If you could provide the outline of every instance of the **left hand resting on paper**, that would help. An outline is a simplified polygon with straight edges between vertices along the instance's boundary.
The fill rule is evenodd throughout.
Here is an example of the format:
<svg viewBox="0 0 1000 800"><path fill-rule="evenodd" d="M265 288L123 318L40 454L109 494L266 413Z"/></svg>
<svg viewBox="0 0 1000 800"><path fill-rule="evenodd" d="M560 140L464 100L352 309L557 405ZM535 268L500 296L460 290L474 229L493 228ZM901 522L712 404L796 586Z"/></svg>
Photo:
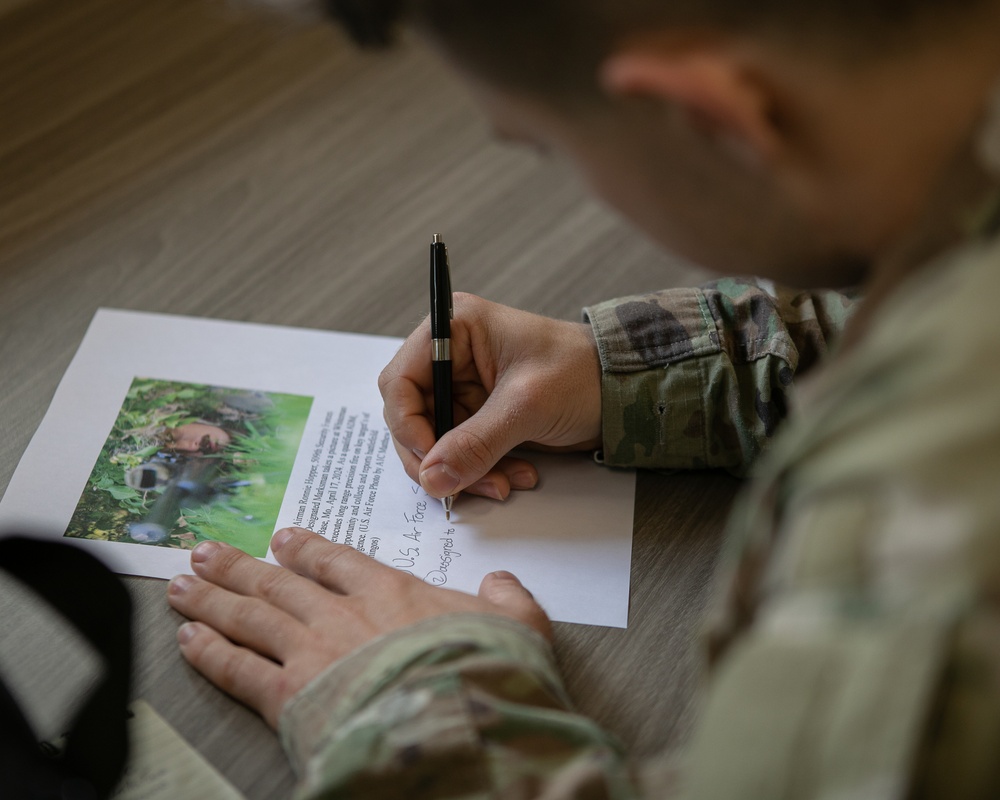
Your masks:
<svg viewBox="0 0 1000 800"><path fill-rule="evenodd" d="M177 634L183 656L212 683L258 712L275 728L284 703L333 662L379 636L435 616L459 612L491 613L516 619L551 638L549 619L518 580L508 573L491 573L484 578L477 596L432 586L414 577L381 564L348 546L333 544L307 530L292 528L277 532L271 541L275 557L287 569L260 561L228 545L215 542L201 543L192 553L193 576L175 576L168 588L169 605L195 622L184 624Z"/></svg>

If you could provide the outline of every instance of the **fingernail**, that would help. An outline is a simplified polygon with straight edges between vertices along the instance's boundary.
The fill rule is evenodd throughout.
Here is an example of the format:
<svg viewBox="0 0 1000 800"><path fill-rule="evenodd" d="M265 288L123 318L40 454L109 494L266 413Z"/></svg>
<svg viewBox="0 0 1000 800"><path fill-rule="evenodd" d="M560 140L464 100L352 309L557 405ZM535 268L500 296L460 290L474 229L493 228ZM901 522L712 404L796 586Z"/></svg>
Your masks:
<svg viewBox="0 0 1000 800"><path fill-rule="evenodd" d="M460 477L446 463L438 463L420 472L420 484L431 494L437 496L447 496L453 493L460 482Z"/></svg>
<svg viewBox="0 0 1000 800"><path fill-rule="evenodd" d="M273 552L277 552L293 535L293 531L287 528L283 528L275 533L272 537L271 542L271 548Z"/></svg>
<svg viewBox="0 0 1000 800"><path fill-rule="evenodd" d="M509 478L512 487L520 490L533 489L537 484L537 474L529 470L514 473Z"/></svg>
<svg viewBox="0 0 1000 800"><path fill-rule="evenodd" d="M470 493L488 497L495 500L501 501L505 499L497 485L493 481L487 480L483 480L467 488Z"/></svg>
<svg viewBox="0 0 1000 800"><path fill-rule="evenodd" d="M179 644L184 645L189 643L194 638L198 631L197 626L193 623L186 623L178 629L177 638Z"/></svg>
<svg viewBox="0 0 1000 800"><path fill-rule="evenodd" d="M426 452L416 448L414 448L410 451L422 462L426 456Z"/></svg>
<svg viewBox="0 0 1000 800"><path fill-rule="evenodd" d="M189 589L193 582L192 576L186 575L177 575L168 583L168 593L171 595L181 595Z"/></svg>
<svg viewBox="0 0 1000 800"><path fill-rule="evenodd" d="M533 600L535 599L533 595L520 581L514 574L504 570L500 570L492 573L492 576L495 580L504 582L514 584L530 598Z"/></svg>
<svg viewBox="0 0 1000 800"><path fill-rule="evenodd" d="M212 557L222 548L222 544L212 541L200 543L192 551L191 558L192 562L196 562L200 563L208 561Z"/></svg>

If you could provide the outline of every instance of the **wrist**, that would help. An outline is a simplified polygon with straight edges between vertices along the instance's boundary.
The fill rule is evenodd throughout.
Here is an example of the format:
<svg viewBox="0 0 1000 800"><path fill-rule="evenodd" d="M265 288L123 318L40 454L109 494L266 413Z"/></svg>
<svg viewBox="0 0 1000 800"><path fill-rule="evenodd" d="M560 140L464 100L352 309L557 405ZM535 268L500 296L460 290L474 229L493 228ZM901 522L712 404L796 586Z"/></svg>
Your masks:
<svg viewBox="0 0 1000 800"><path fill-rule="evenodd" d="M580 391L578 396L580 405L581 425L584 436L579 445L580 450L598 450L602 445L603 440L602 433L602 383L603 373L598 343L590 323L570 323L576 330L576 345L578 352L574 360L579 366L579 377Z"/></svg>

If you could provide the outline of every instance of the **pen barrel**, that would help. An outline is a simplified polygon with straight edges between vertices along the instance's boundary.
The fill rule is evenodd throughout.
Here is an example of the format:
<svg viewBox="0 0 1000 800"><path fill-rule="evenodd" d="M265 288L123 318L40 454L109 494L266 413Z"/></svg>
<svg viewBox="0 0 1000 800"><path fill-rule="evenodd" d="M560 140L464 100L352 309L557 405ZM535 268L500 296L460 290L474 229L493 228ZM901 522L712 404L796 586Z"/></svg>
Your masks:
<svg viewBox="0 0 1000 800"><path fill-rule="evenodd" d="M431 245L430 259L431 263L430 276L431 311L431 331L432 339L450 339L450 324L452 312L452 299L448 259L446 246L439 241Z"/></svg>
<svg viewBox="0 0 1000 800"><path fill-rule="evenodd" d="M452 367L451 360L435 360L432 365L433 371L434 400L435 406L435 435L438 440L453 428Z"/></svg>

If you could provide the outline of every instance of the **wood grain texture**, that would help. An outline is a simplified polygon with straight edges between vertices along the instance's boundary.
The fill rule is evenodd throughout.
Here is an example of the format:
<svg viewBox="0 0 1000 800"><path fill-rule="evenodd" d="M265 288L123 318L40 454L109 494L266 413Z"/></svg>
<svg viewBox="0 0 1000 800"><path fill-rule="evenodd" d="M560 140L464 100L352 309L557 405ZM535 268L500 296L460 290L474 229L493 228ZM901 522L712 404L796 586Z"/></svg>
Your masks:
<svg viewBox="0 0 1000 800"><path fill-rule="evenodd" d="M408 41L388 54L356 53L333 29L300 27L200 0L34 0L0 5L0 219L0 490L6 486L96 308L104 306L403 336L426 314L425 258L430 233L441 231L449 244L456 288L554 316L577 319L581 306L607 297L702 280L700 272L664 257L585 194L565 166L492 143L487 125L451 75L417 43ZM681 743L690 727L698 658L692 646L734 481L716 475L641 475L637 495L631 621L628 631L559 625L556 650L579 707L613 729L638 754ZM166 607L163 582L129 577L138 625L136 695L144 697L250 798L284 796L293 780L274 737L253 714L219 694L182 663L173 644L178 617ZM73 674L72 642L60 635L41 635L31 600L0 583L1 664L44 717L55 719L61 701L52 690Z"/></svg>

